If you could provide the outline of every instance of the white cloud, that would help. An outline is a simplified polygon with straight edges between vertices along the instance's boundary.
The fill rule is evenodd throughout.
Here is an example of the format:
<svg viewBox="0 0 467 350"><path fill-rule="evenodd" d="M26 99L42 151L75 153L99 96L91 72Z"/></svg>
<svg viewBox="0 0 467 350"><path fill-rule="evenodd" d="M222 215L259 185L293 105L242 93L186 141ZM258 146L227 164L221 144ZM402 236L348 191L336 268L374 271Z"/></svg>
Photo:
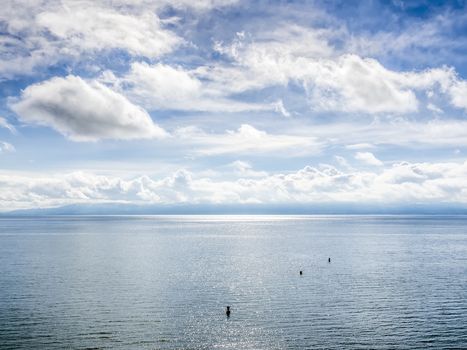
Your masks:
<svg viewBox="0 0 467 350"><path fill-rule="evenodd" d="M181 67L173 67L168 65L160 64L150 65L143 62L136 62L131 65L130 71L123 78L114 78L113 84L117 85L124 92L133 100L152 110L175 109L173 110L207 111L235 112L257 110L271 110L275 107L270 104L254 104L237 101L230 99L220 91L210 86L209 83L203 82L197 78L195 73L185 70ZM102 79L106 79L107 73Z"/></svg>
<svg viewBox="0 0 467 350"><path fill-rule="evenodd" d="M1 141L0 142L0 153L6 153L15 152L15 147L11 144L7 142Z"/></svg>
<svg viewBox="0 0 467 350"><path fill-rule="evenodd" d="M380 160L375 157L373 153L369 152L357 152L355 155L355 159L356 159L367 164L377 166L381 166L384 164Z"/></svg>
<svg viewBox="0 0 467 350"><path fill-rule="evenodd" d="M5 118L1 117L0 118L0 127L8 129L11 133L15 134L16 132L16 128L8 122Z"/></svg>
<svg viewBox="0 0 467 350"><path fill-rule="evenodd" d="M413 92L397 82L395 73L384 68L380 63L373 59L364 59L355 55L345 55L340 57L335 61L319 62L313 63L314 68L309 78L305 80L312 108L350 112L385 113L389 112L396 113L406 113L418 111L418 100Z"/></svg>
<svg viewBox="0 0 467 350"><path fill-rule="evenodd" d="M285 108L282 100L280 98L278 101L273 104L275 111L279 113L285 117L290 117L291 115L289 111Z"/></svg>
<svg viewBox="0 0 467 350"><path fill-rule="evenodd" d="M264 88L271 86L287 86L291 81L304 85L312 110L327 111L373 113L391 113L404 114L418 112L423 101L417 97L417 93L425 91L435 93L442 98L448 97L453 106L463 108L466 94L464 85L465 81L458 78L453 68L446 67L436 68L418 72L414 71L396 71L388 69L375 59L362 57L356 54L343 54L329 45L333 32L309 28L290 30L281 26L274 31L262 42L262 33L257 34L256 40L246 41L243 36L236 38L231 45L216 42L215 49L232 60L232 64L210 68L198 68L199 75L211 80L221 89L230 89L233 93ZM310 51L309 46L318 49ZM320 37L317 42L312 37Z"/></svg>
<svg viewBox="0 0 467 350"><path fill-rule="evenodd" d="M229 167L233 169L234 173L238 176L245 177L263 177L268 175L268 173L264 171L258 171L254 170L252 165L249 162L238 160L235 161L229 164Z"/></svg>
<svg viewBox="0 0 467 350"><path fill-rule="evenodd" d="M129 85L127 88L129 95L140 101L145 105L153 109L169 109L174 108L185 109L190 108L191 102L200 98L201 90L202 87L200 82L181 69L174 68L168 65L158 64L151 66L146 63L139 63L137 62L132 64L130 71L123 80L124 84Z"/></svg>
<svg viewBox="0 0 467 350"><path fill-rule="evenodd" d="M233 93L262 88L275 85L287 86L289 81L301 79L307 67L309 62L329 57L334 54L333 48L328 43L329 36L332 32L324 30L312 30L288 23L279 25L276 29L257 33L254 39L244 33L238 35L230 45L219 42L215 43L214 50L233 60L234 65L219 65L212 67L199 67L198 72L201 77L212 81L213 86L220 90L226 90Z"/></svg>
<svg viewBox="0 0 467 350"><path fill-rule="evenodd" d="M175 134L181 141L190 145L196 155L215 155L233 153L254 155L274 152L274 154L286 156L318 153L321 149L321 144L316 141L313 137L307 137L294 135L270 134L247 124L243 124L236 130L228 130L222 134L209 134L198 128L194 127L190 127L178 129Z"/></svg>
<svg viewBox="0 0 467 350"><path fill-rule="evenodd" d="M121 139L158 138L166 136L166 132L154 123L145 110L132 104L123 96L96 81L87 82L78 77L69 75L65 78L53 78L44 82L29 86L23 91L19 100L10 106L24 123L41 125L53 128L64 135L75 141L94 141L108 138Z"/></svg>
<svg viewBox="0 0 467 350"><path fill-rule="evenodd" d="M444 111L435 105L431 103L428 103L426 107L427 107L427 109L432 111L433 112L437 114L442 114L443 112Z"/></svg>
<svg viewBox="0 0 467 350"><path fill-rule="evenodd" d="M344 157L336 155L337 156L334 156L335 161L342 167L347 168L347 169L351 168L350 165Z"/></svg>
<svg viewBox="0 0 467 350"><path fill-rule="evenodd" d="M342 122L335 122L331 124L321 124L301 125L300 131L313 137L320 142L324 142L328 145L341 145L350 150L365 150L391 145L413 149L418 149L440 147L467 147L467 121L450 119L450 120L409 121L402 118L390 119L376 119L372 123Z"/></svg>
<svg viewBox="0 0 467 350"><path fill-rule="evenodd" d="M344 147L350 150L354 150L369 149L374 148L375 146L369 143L359 143L355 144L347 145Z"/></svg>
<svg viewBox="0 0 467 350"><path fill-rule="evenodd" d="M413 163L401 162L385 168L381 168L376 172L350 170L346 173L329 166L312 167L308 166L295 172L271 174L253 178L239 174L239 178L231 180L215 180L208 177L199 177L194 173L181 169L162 179L153 179L144 175L131 179L80 172L53 175L47 174L0 174L2 189L0 193L0 209L5 210L20 208L54 206L75 203L100 203L113 202L143 204L160 203L164 204L185 203L197 204L202 203L265 203L269 204L346 203L377 203L381 204L408 203L467 203L467 163Z"/></svg>
<svg viewBox="0 0 467 350"><path fill-rule="evenodd" d="M450 88L451 101L453 105L459 108L461 108L467 111L467 82L465 81L456 81Z"/></svg>
<svg viewBox="0 0 467 350"><path fill-rule="evenodd" d="M149 57L157 57L169 52L181 42L180 38L170 31L164 29L159 18L152 11L143 11L137 14L121 13L108 7L96 6L93 2L83 1L66 2L63 6L39 13L36 17L37 24L46 29L56 37L66 42L66 49L80 51L84 50L121 49L128 51L131 55L139 55Z"/></svg>

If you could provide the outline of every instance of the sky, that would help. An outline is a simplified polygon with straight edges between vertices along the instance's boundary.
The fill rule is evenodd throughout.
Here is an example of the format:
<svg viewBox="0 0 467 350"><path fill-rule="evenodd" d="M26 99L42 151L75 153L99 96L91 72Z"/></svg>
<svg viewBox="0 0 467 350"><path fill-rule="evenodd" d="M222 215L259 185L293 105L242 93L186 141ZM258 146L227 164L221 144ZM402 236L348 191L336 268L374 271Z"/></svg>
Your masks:
<svg viewBox="0 0 467 350"><path fill-rule="evenodd" d="M58 207L71 204L212 205L352 206L358 204L385 206L436 205L467 207L467 10L464 1L350 1L136 0L132 1L116 0L5 0L0 15L0 212L18 209Z"/></svg>

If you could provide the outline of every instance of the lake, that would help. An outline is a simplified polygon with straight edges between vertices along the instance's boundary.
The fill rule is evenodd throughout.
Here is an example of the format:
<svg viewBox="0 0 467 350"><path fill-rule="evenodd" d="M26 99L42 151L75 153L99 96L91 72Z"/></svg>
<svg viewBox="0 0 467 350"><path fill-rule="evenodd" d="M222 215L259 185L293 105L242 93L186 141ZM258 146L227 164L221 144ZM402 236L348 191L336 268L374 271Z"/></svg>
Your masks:
<svg viewBox="0 0 467 350"><path fill-rule="evenodd" d="M463 216L75 216L57 217L0 218L0 349L352 349L442 349L467 348L467 217ZM226 305L232 306L230 318L225 315Z"/></svg>

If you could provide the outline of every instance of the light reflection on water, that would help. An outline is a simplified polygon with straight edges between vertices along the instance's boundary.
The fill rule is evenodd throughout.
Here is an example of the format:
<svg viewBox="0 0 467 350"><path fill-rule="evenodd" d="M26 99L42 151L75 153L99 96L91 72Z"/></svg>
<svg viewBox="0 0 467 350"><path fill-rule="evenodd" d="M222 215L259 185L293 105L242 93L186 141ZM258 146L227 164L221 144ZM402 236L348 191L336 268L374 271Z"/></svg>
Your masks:
<svg viewBox="0 0 467 350"><path fill-rule="evenodd" d="M467 348L467 217L395 217L387 216L285 217L255 216L91 217L0 218L0 349L7 349L84 349L99 348L116 349L227 349L382 348ZM232 316L227 319L224 312L226 304L232 306Z"/></svg>

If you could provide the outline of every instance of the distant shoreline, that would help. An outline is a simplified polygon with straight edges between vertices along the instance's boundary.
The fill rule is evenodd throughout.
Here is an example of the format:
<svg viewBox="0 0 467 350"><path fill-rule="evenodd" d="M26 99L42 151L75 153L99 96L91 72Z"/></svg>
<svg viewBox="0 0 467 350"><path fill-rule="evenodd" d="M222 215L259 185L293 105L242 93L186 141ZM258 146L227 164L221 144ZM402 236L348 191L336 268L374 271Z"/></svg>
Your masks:
<svg viewBox="0 0 467 350"><path fill-rule="evenodd" d="M386 205L358 204L338 204L328 203L326 204L300 205L203 205L127 205L118 204L86 205L79 204L50 208L24 209L0 212L0 217L49 216L141 216L157 215L161 216L194 215L262 215L269 216L273 215L292 216L363 216L367 215L378 216L412 215L449 216L458 216L467 215L467 208L459 204L422 204Z"/></svg>

